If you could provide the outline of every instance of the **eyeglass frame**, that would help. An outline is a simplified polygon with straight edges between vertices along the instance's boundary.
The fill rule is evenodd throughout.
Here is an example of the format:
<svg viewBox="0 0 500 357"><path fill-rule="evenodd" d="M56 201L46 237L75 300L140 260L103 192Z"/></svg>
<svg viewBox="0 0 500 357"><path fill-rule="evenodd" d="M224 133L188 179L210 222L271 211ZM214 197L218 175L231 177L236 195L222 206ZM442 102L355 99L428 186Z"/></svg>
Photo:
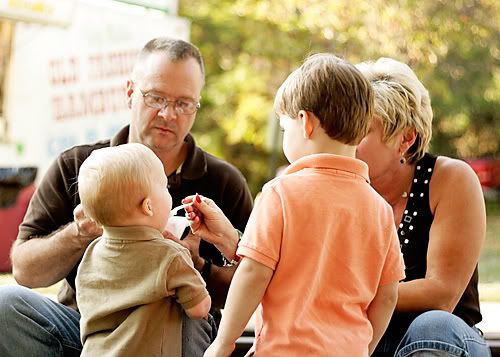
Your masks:
<svg viewBox="0 0 500 357"><path fill-rule="evenodd" d="M157 110L161 111L168 107L173 102L173 109L176 114L183 115L190 115L194 114L199 110L201 106L200 102L196 102L189 100L178 100L180 99L172 100L168 100L167 98L149 93L150 92L144 92L141 88L139 90L143 98L143 101L145 105L153 109L157 109ZM187 113L180 110L178 106L178 102L183 102L187 103L194 104L194 108L192 112ZM160 107L154 106L147 103L146 97L155 98L160 98L164 100L165 104Z"/></svg>

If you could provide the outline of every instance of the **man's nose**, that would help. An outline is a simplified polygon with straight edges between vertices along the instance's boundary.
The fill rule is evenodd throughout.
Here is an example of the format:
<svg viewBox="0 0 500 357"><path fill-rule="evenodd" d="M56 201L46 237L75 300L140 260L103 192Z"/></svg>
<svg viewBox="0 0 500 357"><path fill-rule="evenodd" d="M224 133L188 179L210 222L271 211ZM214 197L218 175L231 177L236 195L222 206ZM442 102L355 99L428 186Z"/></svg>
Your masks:
<svg viewBox="0 0 500 357"><path fill-rule="evenodd" d="M167 102L164 107L159 110L157 115L165 119L169 119L176 118L177 116L177 114L174 108L175 104L173 103L169 103Z"/></svg>

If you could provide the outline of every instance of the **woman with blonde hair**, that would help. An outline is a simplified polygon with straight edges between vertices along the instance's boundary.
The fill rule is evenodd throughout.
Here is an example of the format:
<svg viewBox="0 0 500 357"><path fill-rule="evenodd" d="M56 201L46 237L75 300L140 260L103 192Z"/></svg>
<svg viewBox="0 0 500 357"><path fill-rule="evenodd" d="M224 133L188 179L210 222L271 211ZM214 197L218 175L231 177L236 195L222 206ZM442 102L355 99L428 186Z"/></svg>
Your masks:
<svg viewBox="0 0 500 357"><path fill-rule="evenodd" d="M429 93L413 72L407 65L389 58L382 58L374 62L364 62L356 66L372 84L375 94L375 112L370 131L357 148L357 157L368 163L371 185L392 206L398 234L406 268L406 277L399 285L397 306L389 326L373 355L380 356L416 356L423 353L457 356L490 356L489 349L482 337L482 333L475 326L482 318L479 307L477 266L481 248L485 239L486 221L484 201L479 181L473 170L463 161L441 156L436 157L427 153L432 131L432 112Z"/></svg>

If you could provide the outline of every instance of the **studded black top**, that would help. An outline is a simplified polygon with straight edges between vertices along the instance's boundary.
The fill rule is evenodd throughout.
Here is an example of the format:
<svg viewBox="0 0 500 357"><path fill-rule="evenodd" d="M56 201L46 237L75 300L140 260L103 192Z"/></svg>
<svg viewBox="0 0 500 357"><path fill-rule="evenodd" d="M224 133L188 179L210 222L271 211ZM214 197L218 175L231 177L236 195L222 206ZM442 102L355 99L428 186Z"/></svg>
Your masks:
<svg viewBox="0 0 500 357"><path fill-rule="evenodd" d="M427 251L429 243L429 234L431 225L434 217L430 209L429 196L429 186L432 176L436 160L435 156L427 154L417 162L413 181L406 206L400 223L397 229L404 260L406 277L404 281L409 281L425 277ZM478 272L476 267L474 273L463 295L453 313L462 318L465 322L471 326L481 321L482 317L480 313L478 293L477 287L478 281ZM401 324L405 325L410 323L418 314L409 314L395 313L391 323L396 323L399 319Z"/></svg>

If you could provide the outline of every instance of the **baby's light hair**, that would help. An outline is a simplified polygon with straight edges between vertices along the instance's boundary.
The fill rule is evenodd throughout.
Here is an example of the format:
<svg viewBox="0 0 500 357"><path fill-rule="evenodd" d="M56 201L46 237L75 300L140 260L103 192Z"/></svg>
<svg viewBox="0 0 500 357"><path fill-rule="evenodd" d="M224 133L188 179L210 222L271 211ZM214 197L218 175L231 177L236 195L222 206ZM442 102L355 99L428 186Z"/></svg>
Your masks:
<svg viewBox="0 0 500 357"><path fill-rule="evenodd" d="M150 148L144 145L136 143L132 143L111 147L104 148L93 151L80 168L78 179L78 190L83 208L87 216L103 226L113 226L120 218L125 217L142 204L143 199L149 195L153 185L151 172L157 167L159 159Z"/></svg>
<svg viewBox="0 0 500 357"><path fill-rule="evenodd" d="M276 113L283 114L296 119L300 110L312 112L319 120L322 127L329 137L347 145L357 145L368 132L373 108L373 92L370 84L355 66L344 60L332 54L326 53L320 53L308 57L300 67L289 75L279 89L275 98L274 109Z"/></svg>
<svg viewBox="0 0 500 357"><path fill-rule="evenodd" d="M406 160L410 163L418 161L428 149L432 134L432 122L433 114L429 94L427 90L417 77L410 67L403 63L389 58L381 58L374 62L363 62L356 66L372 84L375 94L375 116L381 119L384 131L383 142L389 142L404 130L408 128L415 128L417 134L415 142L405 155Z"/></svg>

